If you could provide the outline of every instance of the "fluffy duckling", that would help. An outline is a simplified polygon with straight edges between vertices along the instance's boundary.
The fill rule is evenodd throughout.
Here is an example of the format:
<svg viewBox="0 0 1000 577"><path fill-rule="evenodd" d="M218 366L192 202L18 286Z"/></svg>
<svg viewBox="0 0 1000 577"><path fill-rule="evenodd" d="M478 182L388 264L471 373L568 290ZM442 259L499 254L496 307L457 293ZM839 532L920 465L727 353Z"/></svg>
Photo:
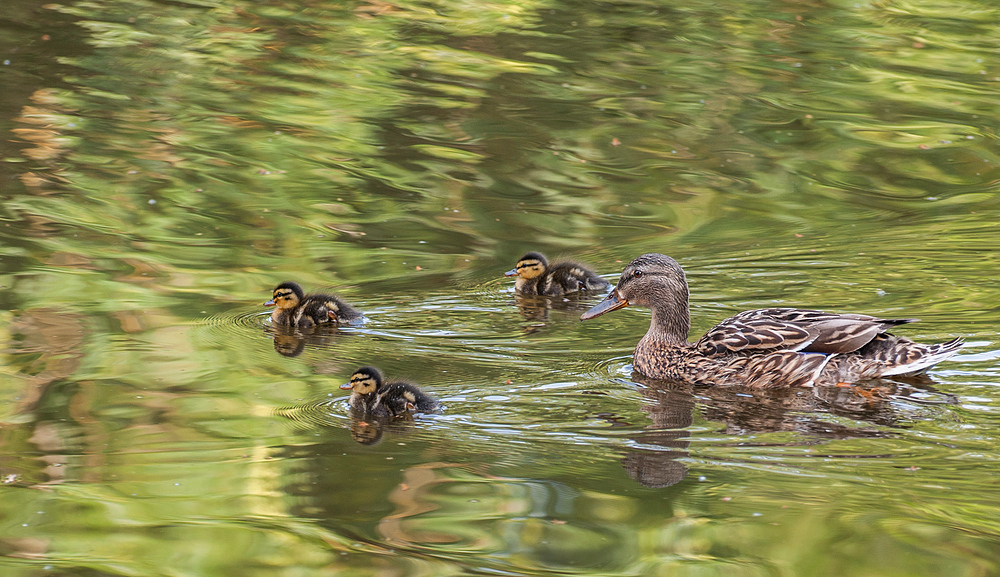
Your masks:
<svg viewBox="0 0 1000 577"><path fill-rule="evenodd" d="M688 286L684 272L676 260L661 254L650 253L639 256L626 266L617 285L606 299L580 317L583 321L632 304L652 308L652 318L649 330L636 346L633 359L634 370L647 377L703 384L727 384L759 387L832 385L896 375L915 375L954 355L962 345L961 337L941 344L922 344L886 332L917 319L886 319L858 314L843 314L792 308L774 308L745 311L722 321L693 344L687 340L690 323Z"/></svg>
<svg viewBox="0 0 1000 577"><path fill-rule="evenodd" d="M366 366L356 370L348 383L340 385L341 389L350 389L352 392L348 402L353 410L376 416L399 416L409 411L422 412L434 412L440 409L440 404L436 399L420 390L415 384L403 381L384 382L383 376L377 368Z"/></svg>
<svg viewBox="0 0 1000 577"><path fill-rule="evenodd" d="M535 295L558 296L580 290L603 290L609 287L610 283L583 265L572 261L561 261L550 265L544 256L537 252L529 252L518 260L515 268L504 274L509 277L516 276L515 287L516 292L523 295Z"/></svg>
<svg viewBox="0 0 1000 577"><path fill-rule="evenodd" d="M272 321L277 325L306 328L325 323L353 322L362 318L362 314L335 295L323 294L315 294L305 295L301 286L294 282L283 282L273 289L273 299L265 302L263 306L274 306L278 307L271 314Z"/></svg>

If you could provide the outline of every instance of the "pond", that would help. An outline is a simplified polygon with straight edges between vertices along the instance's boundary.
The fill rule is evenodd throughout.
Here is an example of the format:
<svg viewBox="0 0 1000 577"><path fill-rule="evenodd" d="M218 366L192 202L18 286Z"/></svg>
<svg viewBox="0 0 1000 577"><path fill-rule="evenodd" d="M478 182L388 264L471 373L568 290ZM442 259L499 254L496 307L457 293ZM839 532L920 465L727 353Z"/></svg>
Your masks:
<svg viewBox="0 0 1000 577"><path fill-rule="evenodd" d="M45 4L8 0L0 12L0 342L0 492L0 566L5 576L576 575L1000 575L1000 279L1000 107L1000 8L989 2L662 2L291 0L99 0ZM860 385L760 391L651 382L631 373L632 348L649 326L649 309L632 307L583 323L578 320L604 293L552 299L517 297L504 273L529 250L585 262L613 284L628 261L646 251L671 255L685 268L691 288L692 338L740 310L784 305L921 320L895 332L928 343L964 337L965 348L920 379L893 379ZM443 411L381 424L352 420L341 385L362 364L415 382L442 401ZM263 302L285 280L338 295L365 313L363 324L290 333L271 326Z"/></svg>

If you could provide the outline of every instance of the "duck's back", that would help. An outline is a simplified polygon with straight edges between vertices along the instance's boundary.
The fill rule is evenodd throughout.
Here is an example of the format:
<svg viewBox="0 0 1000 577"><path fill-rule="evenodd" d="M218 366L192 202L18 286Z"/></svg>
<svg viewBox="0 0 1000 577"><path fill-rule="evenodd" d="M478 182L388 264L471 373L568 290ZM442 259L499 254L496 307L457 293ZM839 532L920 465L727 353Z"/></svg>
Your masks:
<svg viewBox="0 0 1000 577"><path fill-rule="evenodd" d="M335 295L325 294L313 294L305 297L300 305L295 310L292 316L292 324L299 327L307 327L330 322L341 323L354 321L361 318L362 314Z"/></svg>
<svg viewBox="0 0 1000 577"><path fill-rule="evenodd" d="M695 343L695 348L707 355L746 354L756 352L784 350L825 353L850 353L860 349L891 327L915 321L917 319L883 319L866 315L830 313L824 311L788 308L772 308L745 311L726 319L711 329Z"/></svg>
<svg viewBox="0 0 1000 577"><path fill-rule="evenodd" d="M962 344L961 338L939 344L926 345L886 333L889 328L911 322L917 319L884 319L867 315L830 313L822 311L784 308L745 311L722 321L695 343L665 343L648 334L637 345L634 358L634 369L649 377L676 379L705 384L739 384L754 387L829 385L895 375L919 373L954 354Z"/></svg>
<svg viewBox="0 0 1000 577"><path fill-rule="evenodd" d="M386 384L378 393L379 399L375 406L383 407L392 415L399 415L409 411L411 405L416 412L434 412L440 409L440 404L435 398L419 389L416 385L405 382L394 382Z"/></svg>
<svg viewBox="0 0 1000 577"><path fill-rule="evenodd" d="M545 274L539 277L536 287L537 294L555 296L582 290L601 290L606 289L610 286L609 282L581 264L569 260L552 264L547 270Z"/></svg>

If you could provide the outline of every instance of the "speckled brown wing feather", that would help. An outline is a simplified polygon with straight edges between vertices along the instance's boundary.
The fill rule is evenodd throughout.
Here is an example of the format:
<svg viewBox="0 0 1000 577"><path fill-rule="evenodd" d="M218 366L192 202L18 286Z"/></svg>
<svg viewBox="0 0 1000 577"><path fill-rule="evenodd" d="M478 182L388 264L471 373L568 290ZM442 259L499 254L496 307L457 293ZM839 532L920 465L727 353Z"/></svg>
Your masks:
<svg viewBox="0 0 1000 577"><path fill-rule="evenodd" d="M782 351L759 356L747 357L747 361L742 367L741 373L747 386L758 388L769 388L778 386L809 387L814 385L831 357L823 354L815 353L805 353L790 351Z"/></svg>
<svg viewBox="0 0 1000 577"><path fill-rule="evenodd" d="M728 318L712 329L695 344L699 351L710 355L767 350L784 350L826 353L846 353L858 350L891 327L913 321L916 319L882 319L865 315L829 313L822 311L786 308L772 308L746 311Z"/></svg>
<svg viewBox="0 0 1000 577"><path fill-rule="evenodd" d="M725 320L710 330L695 344L695 348L704 355L713 356L745 352L760 352L768 350L798 350L806 346L816 338L817 334L805 328L775 320L764 318L743 321L738 315Z"/></svg>

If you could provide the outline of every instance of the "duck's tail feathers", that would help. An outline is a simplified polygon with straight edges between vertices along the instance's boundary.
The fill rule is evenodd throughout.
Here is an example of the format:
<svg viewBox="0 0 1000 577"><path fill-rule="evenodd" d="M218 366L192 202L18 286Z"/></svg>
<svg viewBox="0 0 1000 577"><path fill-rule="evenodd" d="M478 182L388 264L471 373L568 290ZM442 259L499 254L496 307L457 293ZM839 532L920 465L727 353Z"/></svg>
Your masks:
<svg viewBox="0 0 1000 577"><path fill-rule="evenodd" d="M915 357L910 361L898 364L882 372L880 376L905 375L914 375L924 372L938 363L954 355L964 345L964 340L959 337L943 343L931 345L921 345L909 352Z"/></svg>

